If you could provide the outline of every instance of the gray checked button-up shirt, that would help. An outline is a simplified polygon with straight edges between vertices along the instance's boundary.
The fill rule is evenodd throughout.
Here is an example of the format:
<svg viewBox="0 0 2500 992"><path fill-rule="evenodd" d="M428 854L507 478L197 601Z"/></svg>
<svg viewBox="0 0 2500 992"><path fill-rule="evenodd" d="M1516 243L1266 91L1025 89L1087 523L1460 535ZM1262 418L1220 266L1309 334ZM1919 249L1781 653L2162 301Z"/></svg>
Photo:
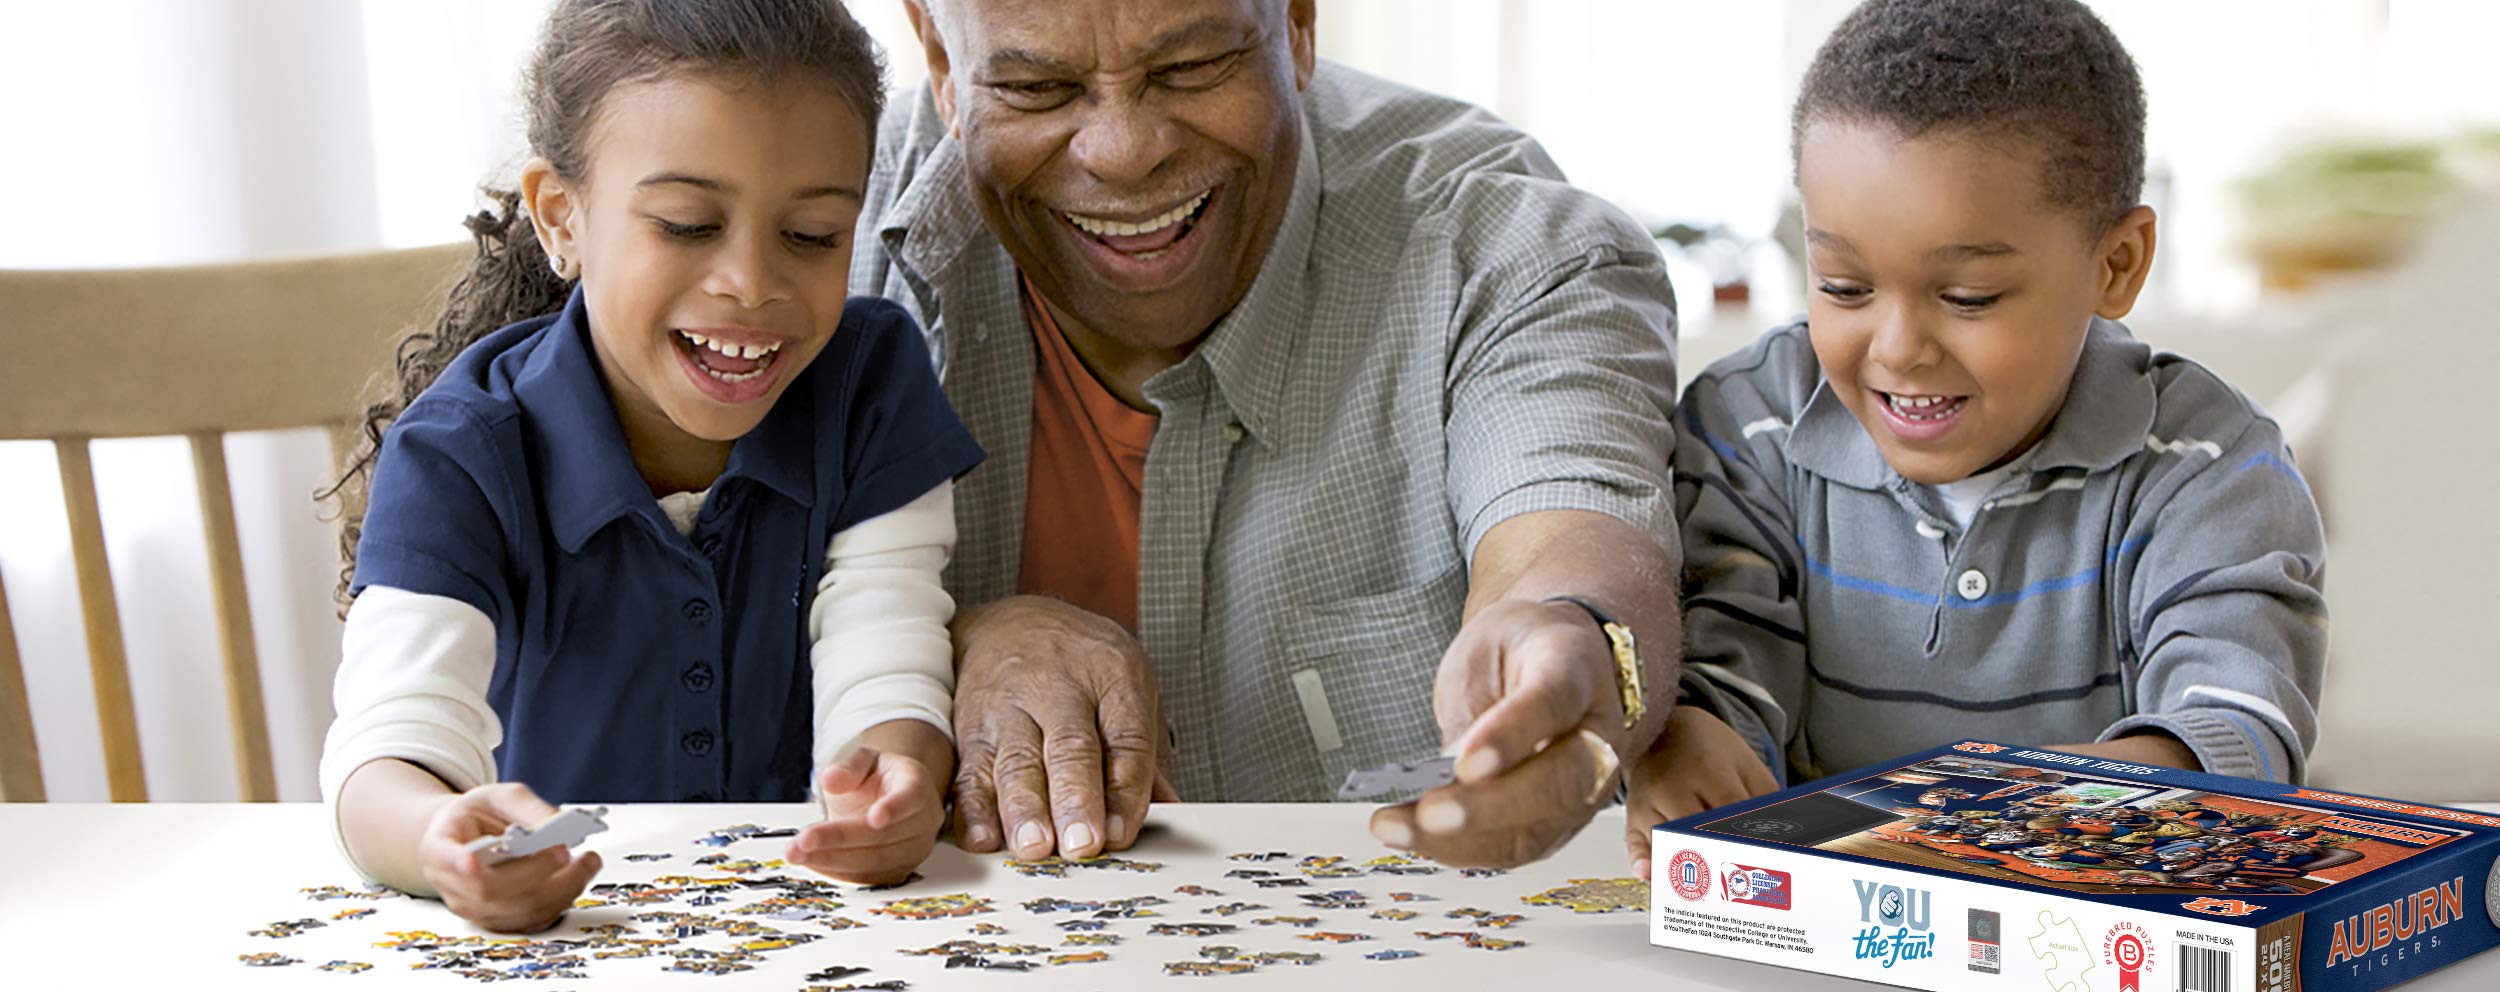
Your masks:
<svg viewBox="0 0 2500 992"><path fill-rule="evenodd" d="M1175 784L1194 801L1325 800L1348 769L1435 753L1441 743L1430 700L1438 661L1459 627L1475 544L1501 520L1537 510L1605 512L1670 542L1674 309L1655 242L1614 207L1569 185L1534 140L1476 108L1326 64L1303 95L1304 143L1283 225L1250 291L1188 358L1144 385L1161 417L1147 459L1142 510L1140 628L1178 744ZM958 484L959 546L947 580L965 606L1017 593L1035 366L1013 263L972 204L964 157L924 88L883 121L852 290L897 299L923 323L951 400L991 458Z"/></svg>

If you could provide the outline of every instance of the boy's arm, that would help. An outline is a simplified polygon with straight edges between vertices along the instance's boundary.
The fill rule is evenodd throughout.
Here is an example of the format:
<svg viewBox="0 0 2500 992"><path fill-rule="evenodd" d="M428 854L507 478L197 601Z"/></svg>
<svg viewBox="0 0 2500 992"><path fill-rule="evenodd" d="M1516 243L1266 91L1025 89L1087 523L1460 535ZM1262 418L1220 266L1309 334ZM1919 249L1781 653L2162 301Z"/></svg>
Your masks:
<svg viewBox="0 0 2500 992"><path fill-rule="evenodd" d="M1762 423L1773 414L1749 391L1724 391L1705 378L1685 398L1673 461L1677 510L1684 548L1685 665L1678 689L1679 702L1717 716L1745 740L1777 775L1786 765L1785 753L1800 728L1805 691L1807 642L1798 592L1803 571L1784 485L1757 470L1738 419L1748 412L1761 413L1745 422Z"/></svg>
<svg viewBox="0 0 2500 992"><path fill-rule="evenodd" d="M2131 642L2140 661L2130 685L2135 713L2104 730L2100 741L2113 742L2148 732L2167 735L2184 744L2204 771L2294 783L2300 780L2317 730L2315 710L2327 649L2327 613L2323 594L2324 538L2318 510L2274 424L2260 418L2215 457L2202 450L2166 455L2205 461L2172 489L2155 515L2130 579Z"/></svg>

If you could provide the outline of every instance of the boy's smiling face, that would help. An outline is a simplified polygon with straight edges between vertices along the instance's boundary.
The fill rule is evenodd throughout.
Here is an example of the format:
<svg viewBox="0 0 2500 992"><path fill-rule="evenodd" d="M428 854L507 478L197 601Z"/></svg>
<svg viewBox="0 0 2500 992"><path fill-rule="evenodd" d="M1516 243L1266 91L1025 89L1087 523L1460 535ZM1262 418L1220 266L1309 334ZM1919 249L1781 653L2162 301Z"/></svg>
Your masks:
<svg viewBox="0 0 2500 992"><path fill-rule="evenodd" d="M2074 208L2051 204L2044 188L2043 156L2035 143L2014 139L1986 141L1961 132L1907 138L1881 125L1827 119L1810 124L1799 139L1797 167L1809 245L1809 331L1826 382L1902 477L1929 486L1957 481L2009 462L2043 436L2063 404L2093 316L2115 319L2128 312L2148 270L2155 236L2152 211L2140 205L2107 229Z"/></svg>

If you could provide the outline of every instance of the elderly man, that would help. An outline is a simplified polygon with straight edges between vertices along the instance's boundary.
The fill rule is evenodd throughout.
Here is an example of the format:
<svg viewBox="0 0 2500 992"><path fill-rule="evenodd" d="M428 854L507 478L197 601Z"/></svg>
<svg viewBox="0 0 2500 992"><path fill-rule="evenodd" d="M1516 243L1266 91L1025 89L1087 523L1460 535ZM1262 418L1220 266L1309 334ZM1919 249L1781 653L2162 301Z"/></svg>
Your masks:
<svg viewBox="0 0 2500 992"><path fill-rule="evenodd" d="M852 283L903 303L924 323L952 400L992 458L958 488L960 543L948 580L958 599L956 836L969 850L1085 856L1133 842L1150 798L1243 801L1325 800L1351 769L1453 753L1458 783L1374 813L1371 830L1385 843L1458 864L1516 864L1551 853L1615 794L1618 762L1656 737L1674 689L1676 556L1664 454L1671 446L1673 303L1655 244L1620 212L1569 185L1534 141L1474 108L1315 61L1312 0L906 0L932 79L884 121Z"/></svg>

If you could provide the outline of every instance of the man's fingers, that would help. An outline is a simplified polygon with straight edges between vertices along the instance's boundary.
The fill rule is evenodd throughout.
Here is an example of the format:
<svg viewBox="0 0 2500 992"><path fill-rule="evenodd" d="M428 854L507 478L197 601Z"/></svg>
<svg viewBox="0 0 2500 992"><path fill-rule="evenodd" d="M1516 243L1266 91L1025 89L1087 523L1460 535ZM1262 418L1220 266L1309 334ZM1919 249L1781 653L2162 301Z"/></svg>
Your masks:
<svg viewBox="0 0 2500 992"><path fill-rule="evenodd" d="M1484 710L1490 707L1501 695L1502 659L1498 642L1480 631L1484 617L1478 617L1480 622L1463 628L1445 653L1436 672L1432 696L1433 712L1445 746L1454 746Z"/></svg>
<svg viewBox="0 0 2500 992"><path fill-rule="evenodd" d="M1124 848L1132 843L1152 801L1162 798L1157 794L1165 771L1163 758L1164 738L1159 708L1150 688L1125 681L1102 694L1097 714L1107 774L1100 806L1105 812L1102 848Z"/></svg>
<svg viewBox="0 0 2500 992"><path fill-rule="evenodd" d="M1531 755L1513 769L1485 782L1455 784L1428 792L1414 806L1414 852L1449 864L1513 866L1549 854L1592 816L1598 807L1592 796L1592 784L1611 769L1592 747L1574 744L1576 737ZM1375 813L1375 829L1384 821Z"/></svg>
<svg viewBox="0 0 2500 992"><path fill-rule="evenodd" d="M994 763L986 743L967 740L954 782L953 833L962 849L974 853L987 853L998 850L1003 836L995 799Z"/></svg>
<svg viewBox="0 0 2500 992"><path fill-rule="evenodd" d="M1099 853L1104 843L1104 751L1093 720L1074 721L1063 714L1060 721L1044 733L1043 756L1053 828L1058 841L1058 853L1064 857L1088 857Z"/></svg>
<svg viewBox="0 0 2500 992"><path fill-rule="evenodd" d="M1577 662L1567 655L1507 659L1504 663L1519 671L1518 679L1483 713L1456 743L1456 776L1463 782L1484 782L1522 761L1548 742L1573 730L1590 714L1590 699L1586 679L1578 675ZM1566 639L1537 636L1519 648L1523 651L1567 650Z"/></svg>
<svg viewBox="0 0 2500 992"><path fill-rule="evenodd" d="M1375 838L1393 849L1413 850L1418 834L1415 823L1415 806L1410 803L1379 807L1373 811L1369 823L1370 831Z"/></svg>
<svg viewBox="0 0 2500 992"><path fill-rule="evenodd" d="M1023 711L1004 712L992 722L993 748L992 771L1000 824L1004 830L1005 846L1020 859L1036 859L1048 855L1054 843L1048 799L1048 777L1043 763L1042 736L1038 727Z"/></svg>

